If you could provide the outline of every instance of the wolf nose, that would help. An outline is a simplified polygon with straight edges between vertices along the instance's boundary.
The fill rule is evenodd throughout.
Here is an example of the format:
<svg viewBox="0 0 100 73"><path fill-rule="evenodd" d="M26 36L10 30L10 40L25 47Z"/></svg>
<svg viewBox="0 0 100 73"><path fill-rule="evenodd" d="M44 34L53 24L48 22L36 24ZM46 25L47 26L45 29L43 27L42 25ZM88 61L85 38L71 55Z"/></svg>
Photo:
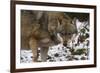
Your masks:
<svg viewBox="0 0 100 73"><path fill-rule="evenodd" d="M68 45L64 43L63 45L66 46Z"/></svg>

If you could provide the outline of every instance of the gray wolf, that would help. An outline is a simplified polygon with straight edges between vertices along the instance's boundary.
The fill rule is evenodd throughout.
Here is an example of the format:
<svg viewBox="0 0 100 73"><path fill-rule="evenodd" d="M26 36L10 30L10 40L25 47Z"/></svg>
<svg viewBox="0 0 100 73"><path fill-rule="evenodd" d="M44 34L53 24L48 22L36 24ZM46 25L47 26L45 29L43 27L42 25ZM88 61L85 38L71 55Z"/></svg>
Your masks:
<svg viewBox="0 0 100 73"><path fill-rule="evenodd" d="M32 51L33 55L33 61L35 62L39 61L37 60L38 58L38 47L39 47L42 49L40 50L42 62L45 62L46 60L49 46L51 46L61 43L65 46L67 47L68 44L71 39L72 39L74 33L75 35L77 32L75 21L75 19L71 19L68 15L63 12L56 12L50 11L52 12L46 11L34 11L22 10L21 13L21 49L29 49L29 47Z"/></svg>

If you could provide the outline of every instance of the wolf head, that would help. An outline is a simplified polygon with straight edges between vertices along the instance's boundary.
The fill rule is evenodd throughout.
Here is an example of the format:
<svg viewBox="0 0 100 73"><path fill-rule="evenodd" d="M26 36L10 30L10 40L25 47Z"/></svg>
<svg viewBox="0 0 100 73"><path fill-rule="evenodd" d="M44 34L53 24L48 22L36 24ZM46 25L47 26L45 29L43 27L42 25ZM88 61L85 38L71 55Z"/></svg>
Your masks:
<svg viewBox="0 0 100 73"><path fill-rule="evenodd" d="M57 38L66 48L72 40L75 34L77 34L76 22L76 18L72 19L74 20L70 19L69 20L67 19L63 19L62 21L58 21L58 26L57 29L58 27Z"/></svg>
<svg viewBox="0 0 100 73"><path fill-rule="evenodd" d="M71 17L70 19L70 16L63 12L47 12L48 18L48 30L53 39L53 40L56 44L61 43L63 43L64 46L68 46L67 45L72 38L74 33L75 35L77 33L76 22L76 18L72 19Z"/></svg>

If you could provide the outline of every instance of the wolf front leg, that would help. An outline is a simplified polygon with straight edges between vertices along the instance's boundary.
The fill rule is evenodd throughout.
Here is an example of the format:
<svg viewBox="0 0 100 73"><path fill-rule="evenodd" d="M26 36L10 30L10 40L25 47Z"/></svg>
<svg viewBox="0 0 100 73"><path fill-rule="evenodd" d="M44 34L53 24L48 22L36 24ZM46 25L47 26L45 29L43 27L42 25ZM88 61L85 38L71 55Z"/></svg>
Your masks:
<svg viewBox="0 0 100 73"><path fill-rule="evenodd" d="M48 51L48 47L42 47L40 51L41 56L41 60L42 62L46 62L47 58Z"/></svg>
<svg viewBox="0 0 100 73"><path fill-rule="evenodd" d="M37 40L35 38L31 38L29 41L29 45L32 50L33 56L33 62L37 62L38 56L38 52L37 54L38 48Z"/></svg>

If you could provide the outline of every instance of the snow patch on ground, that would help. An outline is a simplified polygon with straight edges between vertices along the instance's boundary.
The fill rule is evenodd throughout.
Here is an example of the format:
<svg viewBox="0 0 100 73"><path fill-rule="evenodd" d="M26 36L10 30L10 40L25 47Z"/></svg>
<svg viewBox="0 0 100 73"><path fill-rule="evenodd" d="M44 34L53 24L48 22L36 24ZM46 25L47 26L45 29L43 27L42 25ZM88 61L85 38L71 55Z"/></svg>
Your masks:
<svg viewBox="0 0 100 73"><path fill-rule="evenodd" d="M21 63L31 63L32 61L32 50L21 50Z"/></svg>
<svg viewBox="0 0 100 73"><path fill-rule="evenodd" d="M66 61L70 59L66 57L72 56L71 55L71 53L69 49L65 47L61 44L60 44L56 46L54 46L49 48L47 61L49 62L54 61L52 62L61 61Z"/></svg>
<svg viewBox="0 0 100 73"><path fill-rule="evenodd" d="M85 54L77 55L72 55L71 51L70 50L70 49L65 47L60 44L60 45L50 47L48 53L47 62L53 62L66 61L80 60L87 60L87 56ZM32 51L30 50L21 50L21 63L32 63ZM41 57L39 56L38 60L41 61ZM39 54L40 56L40 53Z"/></svg>

